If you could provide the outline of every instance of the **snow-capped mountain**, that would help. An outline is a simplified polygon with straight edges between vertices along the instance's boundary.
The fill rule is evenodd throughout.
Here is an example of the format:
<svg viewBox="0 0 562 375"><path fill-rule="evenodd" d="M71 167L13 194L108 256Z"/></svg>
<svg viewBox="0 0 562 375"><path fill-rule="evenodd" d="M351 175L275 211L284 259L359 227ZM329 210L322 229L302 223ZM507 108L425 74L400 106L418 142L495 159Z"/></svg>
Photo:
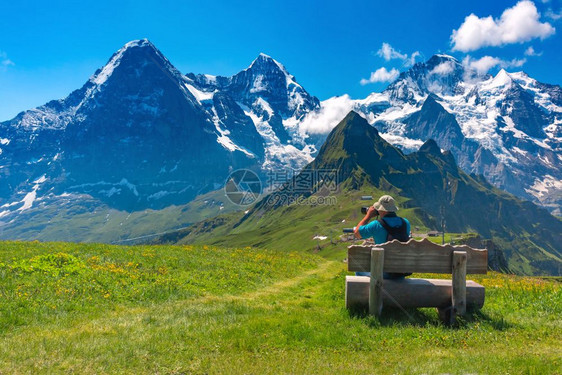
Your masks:
<svg viewBox="0 0 562 375"><path fill-rule="evenodd" d="M281 64L265 54L260 54L248 68L229 78L189 74L185 77L190 83L190 88L201 100L214 122L221 135L228 126L233 142L224 142L227 148L232 147L236 144L244 145L250 132L252 141L256 142L261 146L249 149L263 151L259 156L264 157L261 167L265 169L284 169L288 167L298 169L311 160L316 148L305 141L306 134L299 131L298 125L305 115L319 107L318 99L310 95ZM232 114L237 119L233 123Z"/></svg>
<svg viewBox="0 0 562 375"><path fill-rule="evenodd" d="M127 43L79 89L67 97L21 113L11 120L0 123L0 235L3 228L30 222L49 207L64 207L69 212L74 212L73 202L85 202L79 210L95 213L97 203L120 210L138 211L150 208L157 209L187 203L196 196L222 186L229 172L239 168L250 168L263 175L269 170L298 170L311 161L330 131L351 110L357 111L379 130L382 137L406 151L416 151L429 138L435 139L441 149L450 150L464 171L483 175L493 184L521 197L537 201L559 213L562 201L562 91L559 86L540 83L523 73L508 73L502 69L496 76L479 76L451 56L436 55L404 72L382 92L357 101L345 95L320 102L303 88L283 65L261 53L248 68L230 77L180 73L152 43L145 39ZM42 225L46 226L57 213L42 214Z"/></svg>
<svg viewBox="0 0 562 375"><path fill-rule="evenodd" d="M353 100L346 96L329 99L321 103L321 110L307 116L302 123L307 130L314 132L324 132L336 125L339 117L332 114L346 113L351 109L358 111L373 125L378 128L385 139L407 151L414 151L429 138L434 138L442 149L451 150L461 167L469 173L482 174L495 185L525 199L533 200L559 214L562 201L562 93L560 86L544 84L533 79L523 72L509 73L502 69L494 76L479 76L453 57L445 55L435 55L424 63L418 63L403 73L381 93L374 93L362 100Z"/></svg>
<svg viewBox="0 0 562 375"><path fill-rule="evenodd" d="M0 216L7 220L48 198L87 194L117 209L136 210L187 203L197 195L221 186L230 171L243 167L262 172L267 168L292 166L298 168L310 161L315 148L305 143L296 126L302 117L319 106L319 100L307 93L285 69L282 65L266 55L261 55L245 70L231 77L216 77L205 75L181 74L152 43L145 39L130 42L114 54L106 65L94 73L81 89L74 91L67 98L52 101L38 108L20 113L12 120L0 123Z"/></svg>

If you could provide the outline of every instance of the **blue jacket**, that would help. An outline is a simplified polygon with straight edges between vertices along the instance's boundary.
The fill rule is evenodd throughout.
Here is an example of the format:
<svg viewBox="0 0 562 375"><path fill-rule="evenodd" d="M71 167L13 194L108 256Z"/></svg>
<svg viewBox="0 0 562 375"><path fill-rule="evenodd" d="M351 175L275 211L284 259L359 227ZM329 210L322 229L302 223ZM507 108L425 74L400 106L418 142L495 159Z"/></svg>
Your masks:
<svg viewBox="0 0 562 375"><path fill-rule="evenodd" d="M359 227L359 232L361 237L365 239L369 237L373 237L375 244L383 243L387 241L387 236L388 234L386 230L378 221L379 220L375 220L367 224ZM383 220L391 227L399 227L402 223L401 218L397 216L389 217L384 216ZM406 223L408 236L410 236L410 224L408 220L404 218L404 220Z"/></svg>

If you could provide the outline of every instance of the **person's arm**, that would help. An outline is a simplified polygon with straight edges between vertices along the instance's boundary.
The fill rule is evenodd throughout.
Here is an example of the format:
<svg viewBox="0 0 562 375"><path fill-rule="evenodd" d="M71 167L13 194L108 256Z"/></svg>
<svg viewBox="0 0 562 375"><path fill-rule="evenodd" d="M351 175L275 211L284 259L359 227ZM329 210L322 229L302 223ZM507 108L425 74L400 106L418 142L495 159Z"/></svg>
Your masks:
<svg viewBox="0 0 562 375"><path fill-rule="evenodd" d="M403 218L406 224L407 235L409 239L410 238L412 237L411 232L411 225L409 221L407 220L409 219Z"/></svg>
<svg viewBox="0 0 562 375"><path fill-rule="evenodd" d="M354 234L356 238L362 238L360 233L359 230L360 227L368 223L372 217L376 216L375 212L377 211L375 209L372 205L368 210L365 216L357 225L354 229Z"/></svg>

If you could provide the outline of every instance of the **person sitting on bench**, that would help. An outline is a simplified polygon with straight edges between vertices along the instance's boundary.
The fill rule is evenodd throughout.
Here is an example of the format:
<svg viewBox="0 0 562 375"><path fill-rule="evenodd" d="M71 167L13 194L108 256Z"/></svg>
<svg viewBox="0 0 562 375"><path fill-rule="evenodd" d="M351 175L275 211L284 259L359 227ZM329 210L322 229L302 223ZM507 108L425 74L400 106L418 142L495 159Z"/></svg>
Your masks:
<svg viewBox="0 0 562 375"><path fill-rule="evenodd" d="M379 244L396 239L402 242L407 242L410 238L410 224L408 220L396 215L397 207L394 199L389 195L383 195L373 206L369 207L365 216L354 229L355 237L364 239L372 237L375 244ZM412 274L398 273L384 273L383 278L390 279L403 278ZM356 272L356 276L370 276L370 272ZM378 216L379 218L369 223L371 219Z"/></svg>

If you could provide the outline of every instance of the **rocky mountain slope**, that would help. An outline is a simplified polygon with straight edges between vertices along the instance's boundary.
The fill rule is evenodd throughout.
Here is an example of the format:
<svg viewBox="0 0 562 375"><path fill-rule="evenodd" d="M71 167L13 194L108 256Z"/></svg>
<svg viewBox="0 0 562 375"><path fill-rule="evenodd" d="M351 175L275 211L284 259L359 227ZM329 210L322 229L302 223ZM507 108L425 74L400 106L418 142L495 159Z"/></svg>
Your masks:
<svg viewBox="0 0 562 375"><path fill-rule="evenodd" d="M434 138L441 149L450 150L465 171L484 175L493 184L522 198L532 200L548 208L552 212L559 215L562 201L562 106L560 86L540 83L523 72L509 73L502 69L494 76L481 76L451 56L435 55L424 63L418 63L403 73L381 93L375 93L362 100L352 100L346 97L334 98L322 102L322 111L310 114L304 122L309 129L320 129L325 133L341 119L322 115L322 113L345 112L352 109L364 115L381 133L382 137L408 152L414 151L427 139ZM330 121L332 126L320 126L319 123Z"/></svg>

